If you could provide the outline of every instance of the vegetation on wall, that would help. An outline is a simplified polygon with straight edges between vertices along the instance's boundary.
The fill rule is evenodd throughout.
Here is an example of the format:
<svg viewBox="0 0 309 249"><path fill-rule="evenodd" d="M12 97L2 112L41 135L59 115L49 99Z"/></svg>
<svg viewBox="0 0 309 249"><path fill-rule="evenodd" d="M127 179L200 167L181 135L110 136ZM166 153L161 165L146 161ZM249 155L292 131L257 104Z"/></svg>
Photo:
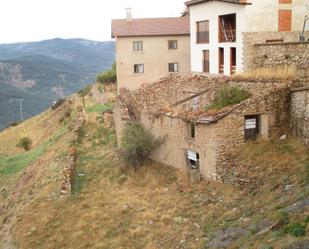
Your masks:
<svg viewBox="0 0 309 249"><path fill-rule="evenodd" d="M136 169L143 165L143 164L148 157L160 144L162 142L161 139L157 139L152 135L150 131L146 130L140 123L131 123L124 131L122 139L121 148L121 153L123 158L127 163L131 165Z"/></svg>
<svg viewBox="0 0 309 249"><path fill-rule="evenodd" d="M236 86L232 86L226 85L222 87L216 92L215 98L212 104L211 105L206 107L206 111L216 109L214 110L219 110L225 107L237 104L249 98L251 94L247 91Z"/></svg>

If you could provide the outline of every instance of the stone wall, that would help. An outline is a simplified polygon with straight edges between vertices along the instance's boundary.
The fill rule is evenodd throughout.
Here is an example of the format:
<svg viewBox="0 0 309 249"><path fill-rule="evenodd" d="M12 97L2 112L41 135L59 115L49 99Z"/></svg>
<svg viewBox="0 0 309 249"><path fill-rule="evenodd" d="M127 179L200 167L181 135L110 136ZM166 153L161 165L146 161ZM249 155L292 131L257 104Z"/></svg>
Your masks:
<svg viewBox="0 0 309 249"><path fill-rule="evenodd" d="M288 75L295 75L299 78L309 78L309 42L298 42L299 38L299 32L252 32L252 33L243 33L244 49L244 71L251 71L259 68L268 69L277 69L281 72L284 72ZM270 43L266 43L267 40L277 40L283 40L283 42ZM309 32L306 32L306 37L309 38Z"/></svg>
<svg viewBox="0 0 309 249"><path fill-rule="evenodd" d="M246 115L260 115L260 126L261 128L260 137L266 139L273 137L277 138L286 132L288 119L289 97L289 93L286 86L275 88L276 83L242 82L230 82L233 84L242 85L253 94L253 98L248 99L240 106L230 111L227 115L212 123L203 123L200 121L196 120L195 137L191 139L190 126L190 122L195 119L182 118L179 111L187 109L186 105L190 106L190 99L185 102L179 101L177 106L172 105L166 108L167 112L160 112L160 104L164 106L170 102L174 102L176 100L170 101L175 92L168 93L162 85L153 86L137 93L129 94L125 96L119 96L114 112L118 142L120 142L122 130L129 121L133 119L137 119L157 137L165 138L165 142L151 155L152 159L161 163L175 167L184 170L188 169L187 156L188 150L194 151L199 153L200 172L207 179L219 180L225 182L233 182L237 177L237 169L230 158L230 154L245 143L244 138L244 124ZM194 79L190 79L190 83L186 85L182 85L178 82L169 82L172 89L176 84L180 92L193 85ZM211 102L211 94L219 87L219 83L214 89L209 89L204 94L200 96L201 100L205 97ZM132 112L138 115L129 114ZM265 92L260 90L265 88ZM204 106L207 104L202 101ZM157 98L153 96L158 94Z"/></svg>
<svg viewBox="0 0 309 249"><path fill-rule="evenodd" d="M293 133L300 141L306 145L309 145L309 87L302 87L304 88L292 89L291 92L291 106L290 110L291 116L290 123L290 127Z"/></svg>
<svg viewBox="0 0 309 249"><path fill-rule="evenodd" d="M273 138L277 139L282 135L288 133L288 128L287 124L289 119L289 92L287 88L273 93L258 100L247 104L241 108L237 109L224 118L218 121L213 128L216 135L215 138L216 142L217 158L216 170L218 177L221 181L231 183L237 181L238 175L239 165L235 165L233 159L229 156L242 146L245 144L244 135L244 119L246 115L260 115L260 124L259 139L266 139Z"/></svg>

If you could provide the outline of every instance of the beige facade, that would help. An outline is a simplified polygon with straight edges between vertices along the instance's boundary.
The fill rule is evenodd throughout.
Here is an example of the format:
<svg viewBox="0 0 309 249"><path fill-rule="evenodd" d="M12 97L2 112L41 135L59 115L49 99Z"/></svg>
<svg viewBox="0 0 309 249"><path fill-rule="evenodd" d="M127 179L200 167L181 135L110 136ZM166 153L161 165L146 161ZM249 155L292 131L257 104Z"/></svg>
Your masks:
<svg viewBox="0 0 309 249"><path fill-rule="evenodd" d="M126 37L116 37L116 52L117 74L117 81L118 89L125 87L131 90L137 89L144 83L154 82L155 81L170 74L174 74L185 75L190 73L190 35L176 35L174 36L148 36ZM142 51L134 51L133 42L142 42ZM177 68L176 72L169 72L169 63L175 63ZM177 41L177 49L169 49L169 41ZM134 70L135 65L143 65L143 72L138 73Z"/></svg>

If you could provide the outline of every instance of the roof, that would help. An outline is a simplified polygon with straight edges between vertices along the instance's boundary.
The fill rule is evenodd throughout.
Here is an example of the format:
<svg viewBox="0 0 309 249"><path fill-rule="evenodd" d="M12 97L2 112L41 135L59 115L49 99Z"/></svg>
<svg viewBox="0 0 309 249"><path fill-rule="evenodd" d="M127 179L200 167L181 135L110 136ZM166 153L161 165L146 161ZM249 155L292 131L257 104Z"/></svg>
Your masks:
<svg viewBox="0 0 309 249"><path fill-rule="evenodd" d="M192 1L188 1L184 3L188 6L196 5L207 2L214 1L226 2L227 3L237 4L246 5L251 3L244 2L243 0L190 0Z"/></svg>
<svg viewBox="0 0 309 249"><path fill-rule="evenodd" d="M118 102L136 118L140 117L141 113L147 113L155 117L166 116L173 118L179 118L186 121L193 121L204 124L212 124L234 112L236 110L256 103L274 93L277 94L279 91L287 89L287 85L279 81L274 81L268 80L264 82L259 81L233 81L228 78L224 77L182 76L169 76L151 84L146 84L136 91L130 91L126 89L120 89L120 94L117 98ZM251 95L249 98L237 104L225 107L219 110L205 110L205 107L210 105L214 100L217 91L226 84L233 86L237 86L248 91ZM192 105L196 105L197 108L192 109ZM128 117L131 115L127 113L126 116Z"/></svg>
<svg viewBox="0 0 309 249"><path fill-rule="evenodd" d="M165 18L156 18L136 19L132 19L130 22L125 19L118 19L112 20L112 38L117 37L152 36L156 36L179 35L190 35L190 23L188 15L183 17Z"/></svg>

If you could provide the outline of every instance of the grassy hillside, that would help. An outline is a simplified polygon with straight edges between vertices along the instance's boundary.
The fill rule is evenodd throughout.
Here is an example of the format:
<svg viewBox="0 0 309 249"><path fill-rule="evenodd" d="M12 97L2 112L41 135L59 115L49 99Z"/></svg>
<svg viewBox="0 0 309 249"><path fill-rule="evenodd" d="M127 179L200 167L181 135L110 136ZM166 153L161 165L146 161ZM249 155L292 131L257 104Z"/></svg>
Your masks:
<svg viewBox="0 0 309 249"><path fill-rule="evenodd" d="M57 38L55 39L35 42L8 44L0 44L0 131L11 123L20 121L20 115L18 99L24 99L23 113L25 118L28 118L43 111L54 102L53 101L78 91L94 81L96 74L110 67L114 61L114 42L99 42L80 39L63 39Z"/></svg>
<svg viewBox="0 0 309 249"><path fill-rule="evenodd" d="M0 62L1 67L0 70L0 130L4 128L11 123L20 120L20 115L18 99L24 99L23 106L23 114L26 119L44 110L56 100L62 98L80 90L86 85L94 81L96 72L88 66L58 60L43 56L27 56L16 59L12 59ZM30 87L26 87L29 81L34 83Z"/></svg>
<svg viewBox="0 0 309 249"><path fill-rule="evenodd" d="M13 128L0 132L0 188L1 192L0 199L0 235L0 248L106 248L145 249L164 248L247 248L266 249L297 248L294 243L309 243L305 239L309 232L309 201L303 201L309 198L309 151L292 137L285 141L274 141L251 143L232 156L241 167L238 173L243 180L238 186L231 186L218 183L204 181L199 184L190 184L184 173L169 167L150 162L137 172L129 168L119 158L115 144L115 133L113 125L102 118L101 109L87 97L87 121L80 134L80 138L75 146L77 150L77 159L72 196L65 198L60 196L61 173L66 162L66 156L72 144L71 124L77 116L77 106L81 106L81 100L76 96L70 106L72 116L64 118L65 110L63 106L55 111L50 110ZM29 152L24 152L15 146L19 137L25 135L33 138L33 149ZM18 168L15 167L12 161L18 163ZM297 202L303 205L291 205Z"/></svg>

